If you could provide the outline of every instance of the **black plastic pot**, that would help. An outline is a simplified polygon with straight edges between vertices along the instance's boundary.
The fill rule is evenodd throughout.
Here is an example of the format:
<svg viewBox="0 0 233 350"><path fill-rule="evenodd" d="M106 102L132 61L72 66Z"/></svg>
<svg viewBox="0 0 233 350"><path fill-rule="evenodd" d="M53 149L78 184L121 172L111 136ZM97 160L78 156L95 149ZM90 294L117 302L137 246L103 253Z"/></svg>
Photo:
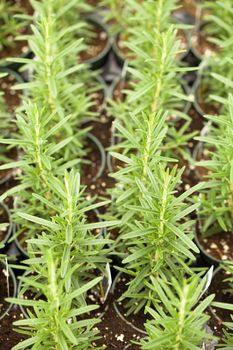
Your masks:
<svg viewBox="0 0 233 350"><path fill-rule="evenodd" d="M15 275L13 271L9 266L7 268L6 265L5 261L1 259L0 262L1 266L7 269L9 273L9 277L12 279L13 287L13 294L9 297L15 297L17 292L17 285ZM14 304L10 304L6 311L2 314L0 314L0 320L4 318L6 316L8 316L9 312L11 309L13 305Z"/></svg>
<svg viewBox="0 0 233 350"><path fill-rule="evenodd" d="M224 262L228 262L223 260L218 259L207 253L206 250L204 248L201 244L198 238L197 230L198 231L198 225L199 225L199 227L201 227L201 224L199 220L197 222L196 224L195 236L194 237L195 242L199 249L202 257L202 256L204 260L208 266L211 266L214 265L216 268L219 264L223 264ZM199 228L201 230L201 228Z"/></svg>
<svg viewBox="0 0 233 350"><path fill-rule="evenodd" d="M93 182L97 180L102 175L105 168L106 162L106 153L104 148L102 144L93 134L89 133L88 132L87 137L88 141L90 141L94 143L98 150L100 154L101 158L101 163L99 168L96 174L92 180Z"/></svg>
<svg viewBox="0 0 233 350"><path fill-rule="evenodd" d="M104 49L95 57L89 59L83 60L82 59L82 63L85 63L91 66L92 69L98 69L102 67L105 63L107 59L109 53L111 49L112 44L110 36L108 30L107 26L102 22L100 16L97 15L99 14L92 14L88 16L87 15L86 19L88 23L96 27L101 29L106 33L107 37L107 41Z"/></svg>
<svg viewBox="0 0 233 350"><path fill-rule="evenodd" d="M116 299L113 303L114 308L119 317L121 318L123 322L129 325L135 330L140 333L145 335L147 334L146 331L137 327L124 316L119 309L117 303ZM119 272L115 278L113 283L112 285L111 292L113 295L116 287L116 285L119 279L122 275L122 272Z"/></svg>
<svg viewBox="0 0 233 350"><path fill-rule="evenodd" d="M13 226L11 218L10 212L7 206L2 202L1 204L0 202L0 208L1 208L6 212L8 216L9 226L7 228L6 236L5 236L4 240L0 242L2 244L6 244L8 241L11 235Z"/></svg>

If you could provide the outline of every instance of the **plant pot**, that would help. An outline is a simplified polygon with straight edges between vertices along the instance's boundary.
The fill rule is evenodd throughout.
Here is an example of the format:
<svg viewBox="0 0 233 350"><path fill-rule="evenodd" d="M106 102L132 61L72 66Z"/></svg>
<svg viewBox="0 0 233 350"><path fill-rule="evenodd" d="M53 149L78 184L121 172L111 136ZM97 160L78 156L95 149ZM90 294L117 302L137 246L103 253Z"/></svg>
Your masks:
<svg viewBox="0 0 233 350"><path fill-rule="evenodd" d="M86 177L90 179L92 183L96 181L97 179L101 177L105 168L106 162L106 153L104 148L102 144L93 134L89 133L88 132L87 137L88 143L92 143L95 149L98 154L99 162L98 170L96 170L96 163L94 164L92 164L92 174L87 174L88 168L84 169L84 173L86 174Z"/></svg>
<svg viewBox="0 0 233 350"><path fill-rule="evenodd" d="M136 325L134 323L130 318L130 317L125 316L122 310L119 306L120 306L116 299L115 301L114 299L113 305L115 310L117 314L121 319L122 321L141 334L147 335L145 334L147 334L145 330L140 327L139 327ZM117 285L122 277L123 276L122 272L119 272L115 278L115 279L112 285L111 293L114 295L118 294L119 292L118 288L117 290ZM143 315L141 314L140 314L139 318ZM123 282L125 282L124 280Z"/></svg>
<svg viewBox="0 0 233 350"><path fill-rule="evenodd" d="M233 255L231 255L233 244L233 234L228 232L222 232L214 234L207 238L201 238L201 229L202 225L200 220L197 220L195 234L195 242L200 250L202 256L208 266L212 265L217 266L220 264L228 262L233 260Z"/></svg>
<svg viewBox="0 0 233 350"><path fill-rule="evenodd" d="M0 320L7 316L9 312L12 307L12 304L8 305L9 304L4 301L5 298L10 297L15 297L17 289L16 284L16 279L13 270L8 266L7 268L5 261L1 259L0 262L0 266L1 276L5 275L4 276L3 280L1 280L1 298L0 302L1 306L0 311ZM8 287L7 275L8 273L9 279L9 285ZM2 294L6 293L5 294L5 295Z"/></svg>
<svg viewBox="0 0 233 350"><path fill-rule="evenodd" d="M208 41L208 38L206 33L205 32L205 28L208 23L201 23L196 25L194 29L191 33L190 39L191 49L194 55L201 61L210 57L214 56L218 51L218 49L216 45Z"/></svg>
<svg viewBox="0 0 233 350"><path fill-rule="evenodd" d="M215 103L217 102L205 102L205 98L209 95L210 90L209 85L211 82L210 80L209 84L205 83L204 76L200 73L193 86L194 104L195 108L199 114L203 116L207 114L214 115L218 114L219 112L220 106ZM213 80L212 83L214 83Z"/></svg>
<svg viewBox="0 0 233 350"><path fill-rule="evenodd" d="M233 296L231 293L227 292L226 293L223 291L229 288L229 286L227 282L222 282L227 278L229 278L229 274L226 274L222 268L218 267L214 272L212 279L212 281L208 291L208 294L215 294L215 297L214 302L218 302L230 304L233 304ZM215 306L210 306L209 308L211 316L212 316L212 320L213 326L215 323L216 330L219 334L220 338L223 333L223 330L225 326L222 324L225 322L232 322L231 314L233 314L233 312L229 311L225 309L215 308Z"/></svg>
<svg viewBox="0 0 233 350"><path fill-rule="evenodd" d="M9 226L4 230L0 230L0 244L4 244L7 243L8 240L11 235L12 231L13 224L12 224L10 212L7 206L2 202L1 204L0 202L0 223L9 223Z"/></svg>
<svg viewBox="0 0 233 350"><path fill-rule="evenodd" d="M93 14L87 17L87 22L95 28L93 31L94 31L99 35L98 39L100 44L98 49L97 45L92 45L92 46L88 44L86 45L88 46L86 50L80 53L80 58L81 62L90 65L92 69L97 69L103 66L106 61L111 48L111 42L107 26L104 25L100 19L99 16ZM95 42L97 41L94 37Z"/></svg>
<svg viewBox="0 0 233 350"><path fill-rule="evenodd" d="M134 57L130 57L130 52L129 50L124 44L123 34L119 33L113 37L112 49L114 54L114 56L119 66L121 67L124 65L125 61L132 59ZM133 55L132 52L131 55Z"/></svg>
<svg viewBox="0 0 233 350"><path fill-rule="evenodd" d="M192 156L195 162L198 162L203 160L207 160L210 158L209 155L209 150L205 148L203 142L198 142L193 151L193 152ZM203 166L200 166L196 165L194 170L197 178L200 181L206 181L207 177L209 174L209 173L208 169ZM203 136L207 134L211 125L210 123L207 123L203 129L202 130L200 134Z"/></svg>

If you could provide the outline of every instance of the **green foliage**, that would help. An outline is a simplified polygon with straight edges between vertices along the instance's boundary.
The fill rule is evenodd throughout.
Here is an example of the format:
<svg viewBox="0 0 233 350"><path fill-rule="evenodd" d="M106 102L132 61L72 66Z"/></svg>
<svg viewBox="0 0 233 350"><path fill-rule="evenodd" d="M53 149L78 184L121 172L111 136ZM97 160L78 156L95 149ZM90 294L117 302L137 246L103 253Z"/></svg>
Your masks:
<svg viewBox="0 0 233 350"><path fill-rule="evenodd" d="M211 295L199 302L203 292L206 282L205 278L201 279L197 274L188 279L183 279L181 282L173 277L169 281L163 276L157 278L151 277L151 281L148 285L152 291L156 291L158 298L153 300L153 307L147 307L146 309L153 318L145 324L148 336L140 342L141 349L146 350L153 349L168 350L198 350L202 347L202 343L206 344L215 337L209 335L204 327L205 327L209 317L205 312L215 296Z"/></svg>
<svg viewBox="0 0 233 350"><path fill-rule="evenodd" d="M3 50L9 47L11 47L15 45L15 38L25 26L26 25L26 21L21 20L15 16L24 13L23 7L22 9L18 4L13 2L13 3L7 0L1 0L0 5L0 21L1 25L0 40L0 50Z"/></svg>
<svg viewBox="0 0 233 350"><path fill-rule="evenodd" d="M204 146L209 152L209 159L198 162L199 166L204 166L210 174L206 177L210 180L211 189L203 192L200 198L201 203L200 218L203 224L203 233L210 235L209 234L223 230L231 232L233 228L232 224L233 204L233 96L230 94L228 100L218 99L219 101L224 102L224 115L216 116L206 116L207 119L212 122L211 127L207 136L203 136L196 138L200 141L204 142Z"/></svg>
<svg viewBox="0 0 233 350"><path fill-rule="evenodd" d="M69 286L75 289L82 285L84 281L89 280L93 277L94 270L104 273L106 264L109 260L106 256L109 251L107 245L112 243L103 233L102 229L110 226L117 225L118 221L103 221L88 223L87 213L96 208L106 205L108 201L92 204L89 203L82 198L83 191L80 186L80 175L71 171L70 173L66 172L63 181L55 177L48 179L48 188L53 195L49 200L46 194L43 196L36 194L32 196L51 213L52 219L46 219L26 213L28 212L17 211L16 213L20 218L33 223L32 227L38 232L36 236L28 240L30 249L29 256L34 256L38 245L48 247L53 250L54 257L60 262L62 279L72 269L74 265L78 264L79 268L75 274L73 281L69 281ZM42 228L43 230L42 234L39 233Z"/></svg>
<svg viewBox="0 0 233 350"><path fill-rule="evenodd" d="M123 261L126 267L122 270L131 276L127 291L123 294L122 298L130 298L127 304L129 308L129 313L133 311L136 312L145 305L149 297L150 292L148 289L147 283L152 276L156 277L158 272L165 273L169 270L172 270L173 274L178 276L184 272L192 273L188 266L188 261L195 260L194 253L198 253L199 250L193 242L193 223L187 216L195 210L196 210L199 204L191 205L187 204L187 200L190 195L201 188L202 184L197 185L177 197L175 194L176 188L180 181L182 170L176 173L176 166L171 170L165 168L160 164L152 171L147 167L147 175L150 179L150 183L148 187L143 183L143 179L135 178L135 186L138 186L140 193L139 205L124 206L127 210L135 214L136 219L130 222L128 232L122 235L121 239L125 241L128 251L127 257Z"/></svg>
<svg viewBox="0 0 233 350"><path fill-rule="evenodd" d="M62 279L59 277L61 273L59 260L55 259L53 250L48 248L40 247L40 256L36 259L32 259L27 262L29 266L28 272L32 271L33 275L22 277L25 290L35 288L39 296L34 300L29 300L21 298L7 300L13 303L19 304L27 308L29 318L17 321L13 324L19 327L21 332L27 336L26 340L21 342L13 348L14 350L23 349L64 349L69 350L73 349L80 350L84 350L95 348L92 344L96 337L97 331L93 328L100 320L92 318L88 315L89 312L96 309L97 305L87 305L84 301L83 295L101 281L101 278L97 278L75 290L67 291L66 287L67 281L71 276L77 266Z"/></svg>
<svg viewBox="0 0 233 350"><path fill-rule="evenodd" d="M232 66L233 58L232 54L233 46L232 25L233 21L233 3L229 0L222 1L205 1L204 6L207 10L206 19L207 23L203 29L207 36L210 42L216 45L216 53L204 59L203 66L208 66L208 69L203 71L205 85L207 84L209 91L213 94L227 98L228 93L233 88L232 83L230 85L225 83L225 79L231 83L233 79ZM205 96L206 100L209 100L209 96Z"/></svg>

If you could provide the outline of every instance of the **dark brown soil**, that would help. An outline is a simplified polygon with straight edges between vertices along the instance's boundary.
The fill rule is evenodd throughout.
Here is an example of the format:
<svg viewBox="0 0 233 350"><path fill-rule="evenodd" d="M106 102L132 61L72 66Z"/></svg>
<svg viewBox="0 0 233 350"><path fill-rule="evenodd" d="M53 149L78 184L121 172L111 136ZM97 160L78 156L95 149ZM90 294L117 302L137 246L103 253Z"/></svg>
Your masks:
<svg viewBox="0 0 233 350"><path fill-rule="evenodd" d="M17 306L13 306L9 313L9 316L4 317L4 319L0 320L0 349L5 350L10 350L21 341L26 338L25 337L25 336L18 333L13 330L13 322L17 321L18 320L23 319L23 315L19 307Z"/></svg>
<svg viewBox="0 0 233 350"><path fill-rule="evenodd" d="M204 113L205 114L215 115L219 114L220 108L220 107L216 102L212 101L208 101L208 96L209 96L211 91L211 87L201 82L197 88L195 96L196 102L200 107Z"/></svg>
<svg viewBox="0 0 233 350"><path fill-rule="evenodd" d="M210 153L208 149L203 148L203 147L200 143L198 144L197 145L195 151L195 161L197 161L208 160L210 157ZM206 167L202 166L196 166L195 168L195 172L197 177L199 181L203 181L207 180L208 174L209 176L209 171Z"/></svg>
<svg viewBox="0 0 233 350"><path fill-rule="evenodd" d="M11 114L12 113L16 110L14 109L19 106L21 102L21 97L20 99L21 91L19 90L14 90L10 89L17 83L17 81L14 75L13 75L10 74L5 77L1 79L0 84L0 89L4 94L4 98L8 108L8 110Z"/></svg>
<svg viewBox="0 0 233 350"><path fill-rule="evenodd" d="M101 1L102 0L87 0L87 3L93 6L96 6L100 5Z"/></svg>
<svg viewBox="0 0 233 350"><path fill-rule="evenodd" d="M0 224L4 223L8 223L9 225L9 217L7 212L4 207L0 205ZM8 233L8 226L4 229L0 230L0 242L3 241Z"/></svg>
<svg viewBox="0 0 233 350"><path fill-rule="evenodd" d="M11 46L7 47L0 51L0 59L4 59L8 57L18 57L21 55L29 53L29 49L27 41L16 41L14 36L13 38L12 36L12 41ZM12 0L11 3L17 3L22 9L21 13L23 13L31 15L33 14L33 9L30 3L30 1L26 0L20 0L18 1ZM25 28L22 28L18 33L18 35L21 35L30 34L31 32L29 25Z"/></svg>
<svg viewBox="0 0 233 350"><path fill-rule="evenodd" d="M117 313L114 307L114 302L119 298L121 294L125 289L125 283L117 286L115 294L110 293L107 300L103 306L98 310L98 314L97 316L104 312L104 313L101 319L101 323L97 326L103 339L98 340L96 343L100 346L105 345L107 350L123 350L127 345L131 343L131 340L139 341L143 334L139 332L123 321ZM129 318L130 322L133 318L136 325L140 327L146 319L144 314L140 312L140 314L134 317ZM129 350L140 350L139 346L132 344Z"/></svg>
<svg viewBox="0 0 233 350"><path fill-rule="evenodd" d="M233 234L228 232L221 232L213 235L209 237L203 237L199 229L198 232L197 237L200 244L203 248L206 253L215 258L221 261L228 260L233 260Z"/></svg>
<svg viewBox="0 0 233 350"><path fill-rule="evenodd" d="M218 50L217 46L214 44L208 41L208 39L207 35L204 30L197 33L193 33L191 37L191 45L200 56L206 56L206 57L214 55Z"/></svg>
<svg viewBox="0 0 233 350"><path fill-rule="evenodd" d="M178 57L178 59L182 57L187 53L189 48L188 45L188 40L187 36L183 30L179 29L177 33L177 37L180 41L180 49L184 52L179 53L177 59Z"/></svg>
<svg viewBox="0 0 233 350"><path fill-rule="evenodd" d="M114 181L108 174L109 173L106 164L103 172L99 178L93 181L99 169L101 162L100 152L95 144L91 140L87 139L86 144L89 150L85 158L89 163L83 165L82 170L83 175L82 178L82 184L87 185L87 191L92 197L96 195L102 196L106 196L106 189L112 187L113 187ZM106 113L102 113L99 121L93 121L89 122L84 125L86 127L91 126L91 132L102 144L105 149L110 146L111 134L111 129L112 121Z"/></svg>
<svg viewBox="0 0 233 350"><path fill-rule="evenodd" d="M1 285L0 292L0 315L1 315L8 309L9 305L10 304L5 301L5 298L12 296L13 296L14 288L13 281L10 275L8 280L7 276L7 272L6 267L1 264L0 265L0 287ZM9 280L9 284L8 286L8 282Z"/></svg>
<svg viewBox="0 0 233 350"><path fill-rule="evenodd" d="M91 33L92 35L86 44L87 44L87 49L84 51L80 53L80 59L82 62L85 61L95 58L101 53L103 52L107 44L108 40L108 36L107 32L103 30L103 28L96 26L92 25L92 31Z"/></svg>
<svg viewBox="0 0 233 350"><path fill-rule="evenodd" d="M124 91L125 89L129 89L131 85L129 81L125 80L119 80L116 84L113 90L112 97L113 100L116 101L124 101L126 97L126 95Z"/></svg>
<svg viewBox="0 0 233 350"><path fill-rule="evenodd" d="M3 181L5 181L3 180L9 178L13 175L17 173L17 170L15 169L10 169L6 170L1 170L0 173L0 182ZM17 160L17 152L16 148L12 148L11 150L7 150L4 155L7 159L12 160ZM4 162L0 160L0 164L1 166ZM4 145L0 144L0 147L4 147Z"/></svg>
<svg viewBox="0 0 233 350"><path fill-rule="evenodd" d="M131 52L127 46L126 47L127 38L125 34L123 33L119 33L116 39L116 46L122 59L126 59L131 60L135 58L135 54Z"/></svg>
<svg viewBox="0 0 233 350"><path fill-rule="evenodd" d="M143 331L145 331L144 324L147 320L148 319L147 315L144 314L143 309L136 314L131 314L128 316L126 315L127 311L126 305L129 300L128 299L121 301L117 301L127 289L127 283L129 282L130 278L126 275L121 275L117 281L114 292L116 304L118 309L123 316L130 322L135 326Z"/></svg>
<svg viewBox="0 0 233 350"><path fill-rule="evenodd" d="M215 294L215 302L222 302L226 303L233 304L233 294L229 290L230 286L229 286L228 282L225 281L226 278L232 277L232 276L228 274L223 270L221 268L213 277L212 282L209 288L208 293L209 294ZM231 316L232 312L224 309L216 308L211 308L212 314L213 315L210 324L212 323L215 327L210 327L215 330L216 335L222 335L222 322L230 322L232 321Z"/></svg>
<svg viewBox="0 0 233 350"><path fill-rule="evenodd" d="M93 112L98 112L102 111L105 97L104 91L101 89L96 91L95 91L90 94L91 100L91 101L93 104L90 109Z"/></svg>

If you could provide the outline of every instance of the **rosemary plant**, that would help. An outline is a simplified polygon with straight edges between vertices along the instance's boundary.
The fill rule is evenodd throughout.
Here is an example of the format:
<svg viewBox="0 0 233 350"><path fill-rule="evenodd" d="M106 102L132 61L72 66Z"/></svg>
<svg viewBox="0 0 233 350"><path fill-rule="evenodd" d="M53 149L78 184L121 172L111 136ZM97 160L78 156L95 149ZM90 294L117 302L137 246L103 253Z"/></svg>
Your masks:
<svg viewBox="0 0 233 350"><path fill-rule="evenodd" d="M216 50L215 54L208 57L204 60L203 65L204 68L209 68L203 70L204 80L205 84L207 84L210 91L213 94L227 98L229 91L233 87L231 83L233 79L232 70L232 58L233 60L232 51L232 32L231 28L233 19L233 3L229 0L225 0L223 1L213 1L215 2L205 1L204 6L207 10L206 21L207 23L203 30L208 37L208 40L216 46ZM208 95L207 100L212 99Z"/></svg>
<svg viewBox="0 0 233 350"><path fill-rule="evenodd" d="M233 227L232 223L233 203L233 177L232 173L233 165L233 96L230 94L228 100L218 99L218 101L224 102L224 115L218 116L206 116L207 119L212 122L211 127L207 136L201 136L197 138L200 141L204 142L204 146L209 152L209 159L200 161L198 164L205 167L208 171L207 179L208 179L212 188L207 191L203 191L200 198L201 206L199 213L201 222L203 223L202 230L204 234L209 235L218 232L222 230L232 232Z"/></svg>
<svg viewBox="0 0 233 350"><path fill-rule="evenodd" d="M175 166L171 171L167 169L161 164L157 164L156 168L151 171L149 167L147 169L147 175L150 180L150 186L148 187L143 183L143 179L136 178L135 183L141 193L139 205L135 206L129 205L124 207L129 211L135 214L136 219L129 224L128 232L121 235L121 239L124 240L128 250L128 254L122 262L126 265L121 270L131 276L128 285L127 291L122 295L122 299L127 298L131 299L127 303L128 309L128 313L137 312L146 304L150 294L147 283L152 276L156 277L158 272L166 274L168 271L172 271L173 275L179 277L185 272L190 274L192 273L189 267L189 262L195 260L194 254L199 251L193 241L193 221L188 218L189 214L196 210L199 205L198 203L191 205L187 203L189 196L200 189L203 185L199 184L188 190L179 196L175 196L176 188L179 183L181 178L182 170L177 171Z"/></svg>
<svg viewBox="0 0 233 350"><path fill-rule="evenodd" d="M21 298L15 299L8 299L9 302L19 304L30 309L27 310L29 318L15 322L14 325L20 327L19 331L26 336L25 340L21 342L13 348L14 350L23 349L75 349L85 350L94 348L93 342L97 339L96 334L96 329L92 328L100 321L98 319L89 317L88 313L96 309L98 305L86 305L83 301L83 294L96 285L102 278L97 278L75 290L68 292L66 288L67 282L71 277L72 273L79 268L78 264L61 279L60 277L61 273L59 260L55 257L52 249L40 247L40 256L36 259L29 259L27 263L33 274L22 278L24 284L29 289L33 287L37 290L39 297L34 300L29 300Z"/></svg>
<svg viewBox="0 0 233 350"><path fill-rule="evenodd" d="M103 233L102 229L119 223L116 221L103 221L88 223L87 213L97 208L107 204L109 201L91 204L83 199L83 190L80 186L80 175L71 171L70 173L66 172L62 181L55 177L48 179L48 187L53 195L49 200L47 195L42 196L34 193L33 197L43 204L46 209L53 213L51 220L46 220L29 214L25 212L18 211L17 215L35 224L34 226L38 229L39 224L45 231L34 238L29 239L30 245L35 245L39 244L52 249L54 257L60 262L62 279L69 271L72 270L74 265L79 264L80 266L76 273L74 273L75 277L68 285L73 285L74 290L92 277L95 271L105 272L106 263L110 261L106 256L109 251L107 245L112 243ZM32 250L29 254L34 254Z"/></svg>
<svg viewBox="0 0 233 350"><path fill-rule="evenodd" d="M9 196L14 195L18 196L18 205L30 214L37 214L43 217L49 217L49 213L44 206L39 204L32 195L33 192L45 195L50 199L51 193L48 188L48 179L59 174L63 174L65 169L77 163L78 159L70 162L66 162L61 158L56 161L54 155L69 143L73 137L69 137L56 144L53 138L54 134L69 120L70 116L66 117L60 122L55 124L53 128L48 129L47 126L53 115L48 118L47 113L39 109L37 105L29 101L24 103L23 109L26 111L16 115L16 124L19 132L16 137L8 139L4 138L0 140L0 143L21 148L21 156L19 160L7 163L1 165L0 170L19 168L18 175L19 184L2 194L1 199L2 200ZM26 233L30 234L31 226ZM20 219L15 221L20 225ZM21 229L27 230L23 225ZM15 211L17 212L17 207Z"/></svg>
<svg viewBox="0 0 233 350"><path fill-rule="evenodd" d="M62 120L68 115L72 115L68 123L64 124L55 137L58 143L64 136L69 137L73 136L72 140L63 151L63 156L66 160L70 160L75 156L83 156L81 139L85 131L80 131L80 120L92 113L89 111L91 103L83 84L86 79L88 74L85 65L78 63L78 55L85 47L80 38L74 38L74 33L82 29L84 25L82 22L69 23L63 19L74 11L74 7L78 1L63 2L63 7L59 8L56 0L50 0L49 1L33 2L37 15L36 22L32 27L33 35L24 37L28 40L31 49L35 57L32 59L12 59L15 61L25 63L25 69L29 70L33 72L33 79L29 83L19 84L14 88L19 89L27 89L29 95L37 105L43 106L48 118L53 115L48 126L53 128L54 124Z"/></svg>
<svg viewBox="0 0 233 350"><path fill-rule="evenodd" d="M200 298L202 297L206 282L205 278L201 279L197 274L188 279L183 279L181 282L173 277L170 282L164 277L155 278L151 276L151 282L147 284L153 292L155 289L159 298L152 301L154 307L147 307L146 309L153 318L145 324L148 336L141 341L141 349L146 350L152 349L171 350L198 350L214 339L207 331L206 327L209 317L205 312L208 307L214 299L214 295L210 295L200 302Z"/></svg>
<svg viewBox="0 0 233 350"><path fill-rule="evenodd" d="M0 7L0 21L1 25L0 42L0 50L2 50L6 49L15 45L15 38L25 26L25 21L20 20L14 15L18 15L23 13L24 12L23 8L18 5L17 3L13 3L7 0L1 0Z"/></svg>

